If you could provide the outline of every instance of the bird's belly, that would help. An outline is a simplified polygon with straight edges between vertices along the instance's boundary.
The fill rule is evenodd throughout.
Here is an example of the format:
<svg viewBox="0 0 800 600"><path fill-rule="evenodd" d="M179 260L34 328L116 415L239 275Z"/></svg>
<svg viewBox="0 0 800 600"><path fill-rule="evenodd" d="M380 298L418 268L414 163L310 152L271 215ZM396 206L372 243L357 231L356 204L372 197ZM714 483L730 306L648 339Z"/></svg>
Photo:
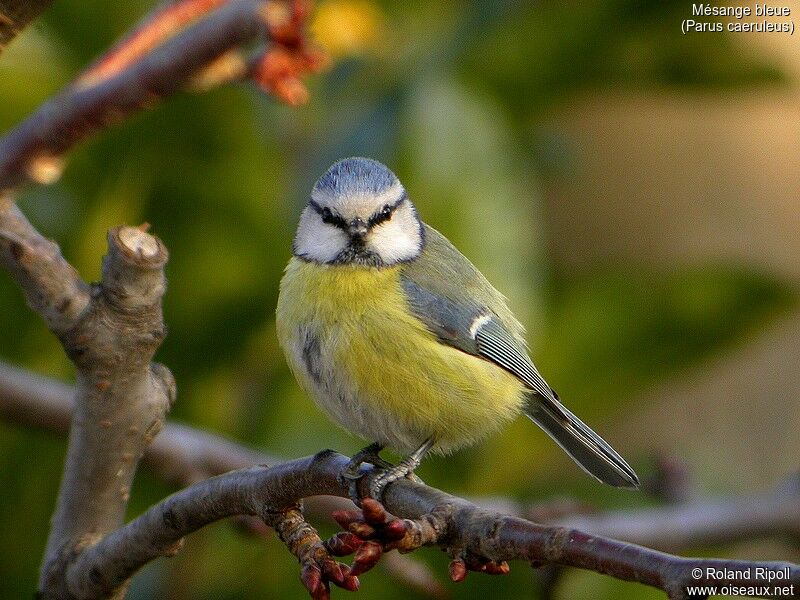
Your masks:
<svg viewBox="0 0 800 600"><path fill-rule="evenodd" d="M429 437L435 440L434 451L447 452L479 440L519 413L526 389L515 377L491 363L440 343L408 309L396 272L392 269L370 269L346 267L325 267L301 263L290 267L282 285L278 309L278 334L291 366L301 384L323 410L343 427L370 441L376 441L402 452L411 452ZM301 293L306 300L296 300Z"/></svg>

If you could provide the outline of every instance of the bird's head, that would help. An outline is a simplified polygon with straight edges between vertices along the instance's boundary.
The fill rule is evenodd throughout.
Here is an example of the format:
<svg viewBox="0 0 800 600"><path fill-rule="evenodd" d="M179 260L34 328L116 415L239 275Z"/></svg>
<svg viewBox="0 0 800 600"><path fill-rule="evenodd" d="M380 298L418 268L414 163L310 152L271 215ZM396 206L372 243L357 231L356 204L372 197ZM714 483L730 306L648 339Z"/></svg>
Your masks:
<svg viewBox="0 0 800 600"><path fill-rule="evenodd" d="M414 259L419 255L424 244L424 230L414 207L397 177L383 164L367 158L348 158L336 162L315 184L309 201L301 216L293 247L294 255L305 260L326 264L352 264L376 267L389 266Z"/></svg>

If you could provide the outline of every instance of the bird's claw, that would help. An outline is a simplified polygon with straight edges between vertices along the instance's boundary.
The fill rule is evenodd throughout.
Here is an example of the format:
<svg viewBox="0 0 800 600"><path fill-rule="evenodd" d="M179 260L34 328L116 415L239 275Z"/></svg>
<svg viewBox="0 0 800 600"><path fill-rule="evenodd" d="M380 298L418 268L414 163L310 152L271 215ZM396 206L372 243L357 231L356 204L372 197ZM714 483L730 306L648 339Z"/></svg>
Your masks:
<svg viewBox="0 0 800 600"><path fill-rule="evenodd" d="M365 474L361 469L362 465L366 463L372 464L376 469L385 470L389 470L395 468L393 464L381 458L378 453L380 448L374 445L370 445L353 456L343 470L339 473L338 478L340 483L348 487L350 499L359 507L361 503L361 497L358 486L358 483Z"/></svg>
<svg viewBox="0 0 800 600"><path fill-rule="evenodd" d="M357 506L361 506L361 498L358 483L362 476L361 465L367 462L371 463L375 468L368 475L368 488L370 497L380 502L385 488L391 483L403 478L407 478L416 483L423 483L413 472L419 465L423 457L430 449L434 442L432 438L425 441L418 449L395 466L381 458L378 453L383 448L380 444L374 443L357 453L349 462L339 475L339 482L348 487L350 498Z"/></svg>
<svg viewBox="0 0 800 600"><path fill-rule="evenodd" d="M418 479L413 473L413 467L403 462L390 468L373 471L369 476L368 486L370 497L382 503L382 497L384 489L391 483L404 478L414 478Z"/></svg>

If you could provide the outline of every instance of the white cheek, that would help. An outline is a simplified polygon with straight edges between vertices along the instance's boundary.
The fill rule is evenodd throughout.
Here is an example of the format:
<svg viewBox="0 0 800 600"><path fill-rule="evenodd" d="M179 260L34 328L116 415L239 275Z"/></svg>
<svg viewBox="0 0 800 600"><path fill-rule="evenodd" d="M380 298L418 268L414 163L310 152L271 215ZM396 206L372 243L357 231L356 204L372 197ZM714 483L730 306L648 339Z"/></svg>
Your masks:
<svg viewBox="0 0 800 600"><path fill-rule="evenodd" d="M415 258L420 252L422 242L418 222L412 213L402 211L391 220L377 227L372 233L369 240L369 248L377 253L385 264L390 264Z"/></svg>
<svg viewBox="0 0 800 600"><path fill-rule="evenodd" d="M319 262L329 262L335 259L348 245L348 237L343 231L331 225L322 223L315 214L311 214L307 208L301 217L294 245L295 254Z"/></svg>

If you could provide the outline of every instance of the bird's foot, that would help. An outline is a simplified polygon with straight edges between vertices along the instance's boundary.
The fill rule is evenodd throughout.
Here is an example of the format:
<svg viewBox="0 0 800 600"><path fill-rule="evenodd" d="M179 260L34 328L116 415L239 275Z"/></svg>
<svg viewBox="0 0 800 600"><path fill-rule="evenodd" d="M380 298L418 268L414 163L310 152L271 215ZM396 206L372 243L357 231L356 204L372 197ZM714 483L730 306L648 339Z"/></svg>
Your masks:
<svg viewBox="0 0 800 600"><path fill-rule="evenodd" d="M373 471L369 476L368 486L370 497L380 502L382 501L382 495L384 490L389 484L401 479L406 478L419 483L423 481L412 472L419 466L419 460L415 460L411 457L402 460L398 465Z"/></svg>
<svg viewBox="0 0 800 600"><path fill-rule="evenodd" d="M413 472L420 464L422 460L434 444L433 438L429 438L418 448L412 454L400 461L399 465L374 471L369 475L368 486L371 498L381 502L384 489L391 483L403 478L408 478L416 482L423 483Z"/></svg>
<svg viewBox="0 0 800 600"><path fill-rule="evenodd" d="M395 468L393 464L381 458L379 454L383 447L377 443L373 443L361 450L352 457L346 466L339 475L339 479L341 483L348 485L350 498L359 507L361 500L358 488L358 482L364 474L361 471L361 466L366 463L372 464L376 469L387 470Z"/></svg>

